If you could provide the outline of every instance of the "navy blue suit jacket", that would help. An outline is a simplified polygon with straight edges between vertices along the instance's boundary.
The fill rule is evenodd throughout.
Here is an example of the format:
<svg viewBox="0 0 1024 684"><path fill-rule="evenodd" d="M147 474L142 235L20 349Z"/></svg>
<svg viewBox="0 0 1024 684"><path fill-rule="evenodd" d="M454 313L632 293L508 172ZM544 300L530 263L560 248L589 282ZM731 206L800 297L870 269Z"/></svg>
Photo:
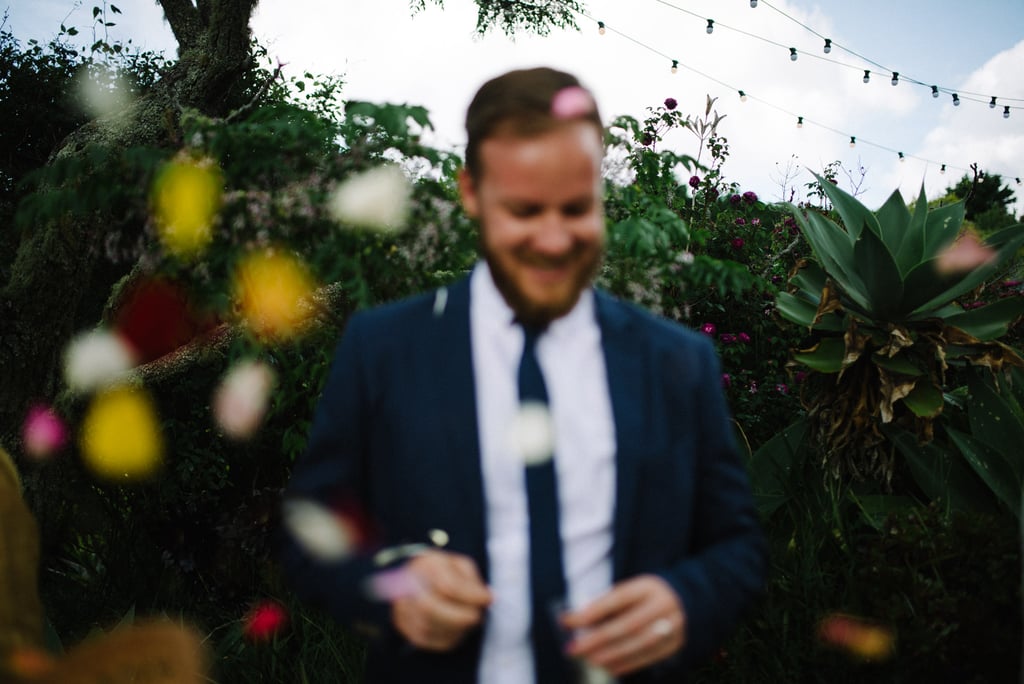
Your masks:
<svg viewBox="0 0 1024 684"><path fill-rule="evenodd" d="M680 656L625 681L676 681L692 661L706 656L723 641L764 583L764 546L745 470L736 452L717 359L709 339L597 291L596 304L615 423L617 476L613 536L613 576L616 581L644 573L659 573L678 593L686 610L688 642ZM447 549L473 557L486 581L489 576L485 534L485 517L470 336L468 278L449 288L353 315L341 340L312 426L307 453L296 463L286 496L329 502L357 496L371 516L384 546L425 541L433 528L449 534ZM315 561L287 534L281 561L299 597L323 607L342 622L364 628L370 634L367 682L474 682L482 633L478 630L448 654L427 653L410 647L391 626L389 605L370 600L364 591L365 578L376 569L370 552L327 564Z"/></svg>

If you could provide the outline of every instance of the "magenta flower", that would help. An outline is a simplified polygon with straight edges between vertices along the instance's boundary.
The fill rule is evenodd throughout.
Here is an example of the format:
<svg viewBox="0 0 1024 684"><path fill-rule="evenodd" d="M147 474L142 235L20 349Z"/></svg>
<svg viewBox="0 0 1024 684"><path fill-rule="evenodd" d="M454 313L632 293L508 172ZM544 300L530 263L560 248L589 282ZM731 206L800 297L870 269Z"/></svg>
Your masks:
<svg viewBox="0 0 1024 684"><path fill-rule="evenodd" d="M742 202L742 197L738 194L732 194L729 198L730 203L735 206L737 206Z"/></svg>
<svg viewBox="0 0 1024 684"><path fill-rule="evenodd" d="M731 243L734 249L738 250L742 248L746 242L741 238L737 237L732 239Z"/></svg>
<svg viewBox="0 0 1024 684"><path fill-rule="evenodd" d="M751 225L754 226L761 226L761 219L756 217L751 220Z"/></svg>
<svg viewBox="0 0 1024 684"><path fill-rule="evenodd" d="M692 188L696 189L700 183L700 178L696 175L692 175L689 180L689 184Z"/></svg>
<svg viewBox="0 0 1024 684"><path fill-rule="evenodd" d="M722 373L722 381L723 387L727 388L731 387L732 381L731 376L727 373Z"/></svg>
<svg viewBox="0 0 1024 684"><path fill-rule="evenodd" d="M712 323L703 323L700 329L703 333L710 336L714 336L716 330L716 326Z"/></svg>
<svg viewBox="0 0 1024 684"><path fill-rule="evenodd" d="M748 386L748 390L750 394L756 394L758 391L758 385L756 381L752 380Z"/></svg>
<svg viewBox="0 0 1024 684"><path fill-rule="evenodd" d="M670 97L665 99L664 106L669 110L674 110L677 106L677 101L673 98Z"/></svg>
<svg viewBox="0 0 1024 684"><path fill-rule="evenodd" d="M651 146L654 142L654 136L649 133L645 133L642 138L642 144L645 146Z"/></svg>
<svg viewBox="0 0 1024 684"><path fill-rule="evenodd" d="M757 202L758 198L757 194L752 191L748 191L743 193L742 200L748 204L753 204Z"/></svg>
<svg viewBox="0 0 1024 684"><path fill-rule="evenodd" d="M744 332L740 332L737 337L741 343L749 343L751 340L750 336Z"/></svg>
<svg viewBox="0 0 1024 684"><path fill-rule="evenodd" d="M745 218L741 217L737 218L736 218L734 222L736 226L745 226L746 222Z"/></svg>
<svg viewBox="0 0 1024 684"><path fill-rule="evenodd" d="M243 635L251 641L265 641L270 639L280 631L288 622L288 616L284 608L278 603L271 601L266 601L257 605L245 616L243 626Z"/></svg>
<svg viewBox="0 0 1024 684"><path fill-rule="evenodd" d="M716 201L719 196L719 192L717 188L713 187L707 190L707 197L712 201Z"/></svg>
<svg viewBox="0 0 1024 684"><path fill-rule="evenodd" d="M67 430L63 422L51 408L41 405L37 405L30 410L23 426L23 439L25 450L29 455L39 459L46 458L62 448L67 440Z"/></svg>
<svg viewBox="0 0 1024 684"><path fill-rule="evenodd" d="M807 375L806 371L797 371L794 375L794 379L797 384L802 383L806 379Z"/></svg>

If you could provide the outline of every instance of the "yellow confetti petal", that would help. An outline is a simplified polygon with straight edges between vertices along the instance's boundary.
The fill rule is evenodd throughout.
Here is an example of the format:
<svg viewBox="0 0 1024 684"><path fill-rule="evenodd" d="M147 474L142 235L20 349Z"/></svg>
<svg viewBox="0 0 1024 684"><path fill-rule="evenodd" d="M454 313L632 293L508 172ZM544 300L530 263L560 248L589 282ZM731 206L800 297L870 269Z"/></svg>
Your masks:
<svg viewBox="0 0 1024 684"><path fill-rule="evenodd" d="M163 448L156 411L147 393L143 389L121 386L101 392L93 401L83 423L80 442L83 457L87 465L98 475L108 478L142 478L151 474L161 463Z"/></svg>
<svg viewBox="0 0 1024 684"><path fill-rule="evenodd" d="M291 337L299 331L311 312L304 300L312 294L315 283L304 265L297 259L284 253L269 250L251 254L244 258L236 271L234 288L236 304L249 328L258 335L279 338Z"/></svg>
<svg viewBox="0 0 1024 684"><path fill-rule="evenodd" d="M191 258L204 249L212 239L212 228L221 200L222 177L218 168L211 160L178 159L167 164L156 179L153 196L154 213L161 240L167 250L181 258Z"/></svg>

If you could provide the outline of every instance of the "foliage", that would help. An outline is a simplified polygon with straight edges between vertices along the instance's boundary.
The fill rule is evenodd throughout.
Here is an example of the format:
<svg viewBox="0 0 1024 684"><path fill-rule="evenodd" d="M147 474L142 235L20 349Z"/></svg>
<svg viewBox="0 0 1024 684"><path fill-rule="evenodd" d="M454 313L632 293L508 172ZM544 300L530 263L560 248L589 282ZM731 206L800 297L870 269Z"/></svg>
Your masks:
<svg viewBox="0 0 1024 684"><path fill-rule="evenodd" d="M477 32L483 34L493 27L500 27L505 34L511 37L522 31L532 32L541 35L548 35L552 28L576 28L576 15L581 13L583 8L581 3L574 0L565 0L556 3L548 2L535 2L528 0L474 0L478 6ZM422 11L426 6L427 0L409 0L411 8L415 11ZM429 0L438 5L443 6L443 0Z"/></svg>
<svg viewBox="0 0 1024 684"><path fill-rule="evenodd" d="M965 174L955 185L946 189L946 195L964 201L966 219L975 223L981 233L987 234L1016 223L1014 216L1009 210L1014 201L1014 192L1008 185L1004 185L1003 178L998 174L985 174L976 171L973 178Z"/></svg>

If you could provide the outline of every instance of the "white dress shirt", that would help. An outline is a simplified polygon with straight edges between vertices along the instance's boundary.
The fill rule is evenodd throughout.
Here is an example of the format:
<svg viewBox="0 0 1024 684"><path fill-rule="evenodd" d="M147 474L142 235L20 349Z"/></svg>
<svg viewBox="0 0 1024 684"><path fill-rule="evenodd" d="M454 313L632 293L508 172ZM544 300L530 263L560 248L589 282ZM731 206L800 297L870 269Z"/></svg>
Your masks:
<svg viewBox="0 0 1024 684"><path fill-rule="evenodd" d="M518 367L524 343L523 329L514 322L514 314L494 284L487 264L481 261L472 272L470 284L470 323L487 525L487 545L493 601L487 619L478 676L480 684L522 684L535 680L529 633L531 618L528 515L524 465L508 436L518 409ZM554 448L560 510L560 529L570 608L577 609L606 592L612 584L612 527L615 498L615 428L593 292L587 289L571 312L552 322L537 341L537 355L545 380L554 428Z"/></svg>

